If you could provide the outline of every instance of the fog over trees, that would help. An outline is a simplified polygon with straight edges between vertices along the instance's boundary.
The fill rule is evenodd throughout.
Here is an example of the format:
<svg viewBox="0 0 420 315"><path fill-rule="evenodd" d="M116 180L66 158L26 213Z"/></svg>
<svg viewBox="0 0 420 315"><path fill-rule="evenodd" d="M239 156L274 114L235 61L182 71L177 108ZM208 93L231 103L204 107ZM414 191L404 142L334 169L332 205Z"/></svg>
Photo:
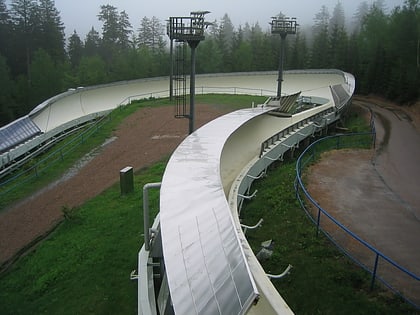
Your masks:
<svg viewBox="0 0 420 315"><path fill-rule="evenodd" d="M53 0L12 0L9 7L4 0L0 0L0 126L30 112L32 108L48 98L73 87L149 77L169 75L170 56L165 22L154 17L137 17L135 25L131 25L128 13L110 5L102 5L98 10L97 18L102 24L102 30L91 29L85 38L80 38L76 30L66 39L62 22ZM418 100L420 93L420 67L419 63L420 37L420 0L405 0L403 4L387 12L383 0L377 0L370 4L366 1L361 2L354 16L349 18L340 2L331 10L323 5L315 15L312 27L300 28L297 34L287 38L285 69L336 68L355 74L357 82L357 93L365 94L374 93L405 105ZM197 73L235 72L276 70L278 66L280 38L271 34L269 29L262 29L260 25L246 23L235 28L227 13L206 30L206 38L197 48Z"/></svg>

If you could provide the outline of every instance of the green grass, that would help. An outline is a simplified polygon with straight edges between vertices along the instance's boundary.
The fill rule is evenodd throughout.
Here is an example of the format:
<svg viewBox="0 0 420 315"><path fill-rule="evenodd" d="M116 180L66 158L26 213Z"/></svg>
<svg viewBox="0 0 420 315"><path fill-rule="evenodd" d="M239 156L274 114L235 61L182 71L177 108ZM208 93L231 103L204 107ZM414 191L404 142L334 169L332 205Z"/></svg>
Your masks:
<svg viewBox="0 0 420 315"><path fill-rule="evenodd" d="M367 111L367 110L362 107L358 106L352 106L346 116L345 121L346 126L349 126L350 132L356 133L359 132L370 132L370 127L366 120L367 117L370 117L370 115Z"/></svg>
<svg viewBox="0 0 420 315"><path fill-rule="evenodd" d="M114 110L94 132L86 140L86 136L82 138L81 135L87 128L61 141L47 151L43 154L33 159L23 166L17 172L33 167L34 165L38 165L36 175L34 170L18 179L10 184L2 187L0 193L4 190L9 190L10 186L16 187L2 196L0 203L0 210L21 199L31 194L57 179L65 173L74 163L85 155L99 146L108 138L121 122L125 118L143 106L151 106L151 103L140 102L123 108Z"/></svg>
<svg viewBox="0 0 420 315"><path fill-rule="evenodd" d="M135 174L135 192L127 196L120 196L119 184L115 185L77 209L63 209L67 217L58 228L33 251L20 259L5 273L0 276L0 314L137 314L137 282L129 280L130 271L137 268L137 254L143 242L142 197L142 187L147 182L160 182L166 164L165 160ZM289 263L294 266L290 275L283 279L272 281L291 308L297 314L416 314L411 307L389 293L379 290L369 291L370 277L343 255L323 237L316 237L315 228L300 208L295 198L293 186L295 161L289 161L276 168L271 168L267 178L257 181L253 188L258 189L257 197L245 205L242 211L243 223L254 225L262 216L265 220L262 228L246 232L253 249L258 252L260 242L272 238L275 242L274 255L264 263L265 270L274 274L282 272ZM150 206L155 215L158 206L158 190L151 190Z"/></svg>
<svg viewBox="0 0 420 315"><path fill-rule="evenodd" d="M135 314L137 306L137 282L129 280L130 272L137 268L137 254L143 242L142 236L143 225L141 207L142 186L147 183L160 181L166 164L166 160L135 175L135 192L127 196L120 196L119 185L116 185L77 209L67 209L67 219L44 241L32 252L19 261L4 275L0 278L0 314ZM158 207L158 191L151 190L150 205L155 214Z"/></svg>
<svg viewBox="0 0 420 315"><path fill-rule="evenodd" d="M258 189L257 195L252 201L245 204L241 212L244 224L254 225L260 218L264 218L263 227L247 232L247 237L255 253L259 252L262 242L272 238L275 242L273 256L262 264L267 273L280 274L290 263L293 267L290 274L282 279L273 280L274 285L291 308L297 314L416 314L413 308L399 298L388 292L377 289L370 291L370 276L361 268L355 265L350 259L345 256L324 236L316 237L316 228L301 209L295 196L293 184L295 176L295 159L271 170L266 178L256 182L252 189Z"/></svg>
<svg viewBox="0 0 420 315"><path fill-rule="evenodd" d="M58 143L44 154L33 159L16 171L13 175L25 169L29 169L35 165L39 165L35 177L35 170L13 182L0 188L0 211L23 198L32 194L55 180L59 179L67 170L86 154L98 147L108 138L110 138L122 120L141 108L146 107L169 106L174 103L167 98L162 99L154 99L135 101L128 106L122 107L115 110L100 124L96 127L92 127L96 130L88 138L80 136L87 128L73 135ZM210 94L196 96L196 104L208 104L222 111L230 111L251 106L252 102L261 103L265 101L266 97L243 95ZM13 190L8 190L13 186Z"/></svg>
<svg viewBox="0 0 420 315"><path fill-rule="evenodd" d="M204 104L211 105L221 110L230 111L248 107L252 107L251 106L253 102L255 105L264 103L268 97L262 96L236 95L230 96L228 100L225 94L205 94L203 95L196 95L196 104Z"/></svg>

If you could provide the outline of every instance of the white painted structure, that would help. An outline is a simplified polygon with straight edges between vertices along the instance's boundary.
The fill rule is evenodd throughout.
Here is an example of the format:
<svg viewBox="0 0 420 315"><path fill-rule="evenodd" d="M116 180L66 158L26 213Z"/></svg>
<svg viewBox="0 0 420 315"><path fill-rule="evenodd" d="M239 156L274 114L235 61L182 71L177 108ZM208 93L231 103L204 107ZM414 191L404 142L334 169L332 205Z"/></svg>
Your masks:
<svg viewBox="0 0 420 315"><path fill-rule="evenodd" d="M293 314L271 283L252 251L242 231L238 211L242 196L248 191L253 179L266 170L267 166L308 136L339 119L339 109L344 105L334 103L338 98L331 86L339 86L338 92L342 94L341 101L348 103L354 91L354 79L352 75L338 71L312 72L293 72L285 76L284 89L289 94L305 90L305 95L318 100L318 105L289 117L281 117L269 115L275 108L265 105L233 112L212 121L194 132L183 141L170 158L161 184L159 217L155 222L151 245L159 248L159 252L147 253L143 247L139 254L139 314L164 314L173 312L177 314ZM150 264L160 265L162 281L158 296L155 296ZM261 152L261 143L282 132L265 151ZM266 86L255 84L262 89L270 89L277 83L272 76L271 86Z"/></svg>
<svg viewBox="0 0 420 315"><path fill-rule="evenodd" d="M347 105L354 91L355 83L352 75L336 70L312 70L308 71L290 71L285 73L282 90L286 95L300 92L311 99L316 106L289 117L277 117L267 114L276 108L265 105L234 112L219 118L198 129L184 140L170 158L161 186L160 214L156 219L150 232L151 250L141 249L139 255L138 314L261 314L293 314L272 285L248 244L240 225L239 216L242 201L254 179L285 152L316 131L339 119L341 108ZM38 134L25 142L10 148L0 155L1 168L61 132L102 115L133 100L151 97L168 97L169 80L165 77L75 89L56 96L39 105L24 118L36 125ZM276 96L277 72L258 72L208 75L196 75L196 93L231 93ZM152 275L158 268L160 276L159 287L155 289L156 282ZM10 124L0 129L0 134L8 128Z"/></svg>

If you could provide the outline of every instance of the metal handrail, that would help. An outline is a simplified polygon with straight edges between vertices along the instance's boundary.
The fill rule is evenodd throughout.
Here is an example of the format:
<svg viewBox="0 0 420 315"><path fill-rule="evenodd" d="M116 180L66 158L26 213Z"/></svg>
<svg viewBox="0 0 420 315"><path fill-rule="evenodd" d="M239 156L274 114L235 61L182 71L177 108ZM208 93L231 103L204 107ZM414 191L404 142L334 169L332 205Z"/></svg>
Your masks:
<svg viewBox="0 0 420 315"><path fill-rule="evenodd" d="M296 195L302 207L311 220L317 225L317 233L321 230L329 239L349 257L372 275L371 286L372 290L376 279L378 279L389 288L415 307L419 308L420 306L403 295L383 278L377 276L378 258L380 257L387 262L400 271L416 281L420 281L420 277L407 269L403 267L356 234L340 222L319 205L313 198L306 189L301 176L302 170L308 162L314 158L313 154L310 151L314 152L315 148L320 144L331 139L340 139L344 137L349 137L362 136L364 135L372 137L372 146L374 146L376 134L373 120L371 120L371 132L346 134L325 137L316 141L306 148L299 157L296 164L296 176L295 187ZM351 237L356 240L375 255L375 262L372 270L359 261L343 248L334 241L320 226L320 219L321 213L330 219L334 224ZM301 190L306 198L318 209L318 215L316 220L310 215L298 190ZM306 164L301 162L307 155L311 155L310 159L306 160ZM337 146L339 146L339 141L337 141Z"/></svg>
<svg viewBox="0 0 420 315"><path fill-rule="evenodd" d="M140 94L132 95L128 96L119 103L115 108L119 108L131 103L134 100L138 100L148 98L152 98L156 96L162 97L162 95L169 96L169 90L160 90L162 91L157 91ZM264 89L243 88L237 87L208 87L202 86L196 88L196 90L211 89L224 93L228 93L235 94L241 91L244 92L249 91L247 92L253 91L251 92L259 91L262 96ZM108 113L95 123L92 128L95 128L99 122L100 122L105 118L110 117L108 116L112 113ZM0 183L0 187L4 186L5 184L10 183L10 179L7 183L3 182ZM30 154L26 156L27 160L33 154ZM37 166L33 166L29 171L33 171L33 169ZM55 142L56 138L52 138L53 142ZM5 168L1 172L6 173ZM14 177L15 180L18 177L23 175L21 175ZM45 150L47 149L52 145L50 145ZM83 137L83 135L80 136ZM269 91L264 91L267 92Z"/></svg>

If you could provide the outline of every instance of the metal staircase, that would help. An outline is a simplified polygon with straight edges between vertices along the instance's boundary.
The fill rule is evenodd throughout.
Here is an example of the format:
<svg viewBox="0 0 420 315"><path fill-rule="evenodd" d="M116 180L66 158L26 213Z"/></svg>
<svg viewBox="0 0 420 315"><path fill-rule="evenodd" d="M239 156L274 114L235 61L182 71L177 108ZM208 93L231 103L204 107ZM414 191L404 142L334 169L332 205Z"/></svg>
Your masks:
<svg viewBox="0 0 420 315"><path fill-rule="evenodd" d="M172 78L173 82L172 84L173 88L173 97L175 101L175 118L189 118L189 111L187 103L187 96L186 67L186 52L187 42L176 41L175 44L174 69L174 74Z"/></svg>

